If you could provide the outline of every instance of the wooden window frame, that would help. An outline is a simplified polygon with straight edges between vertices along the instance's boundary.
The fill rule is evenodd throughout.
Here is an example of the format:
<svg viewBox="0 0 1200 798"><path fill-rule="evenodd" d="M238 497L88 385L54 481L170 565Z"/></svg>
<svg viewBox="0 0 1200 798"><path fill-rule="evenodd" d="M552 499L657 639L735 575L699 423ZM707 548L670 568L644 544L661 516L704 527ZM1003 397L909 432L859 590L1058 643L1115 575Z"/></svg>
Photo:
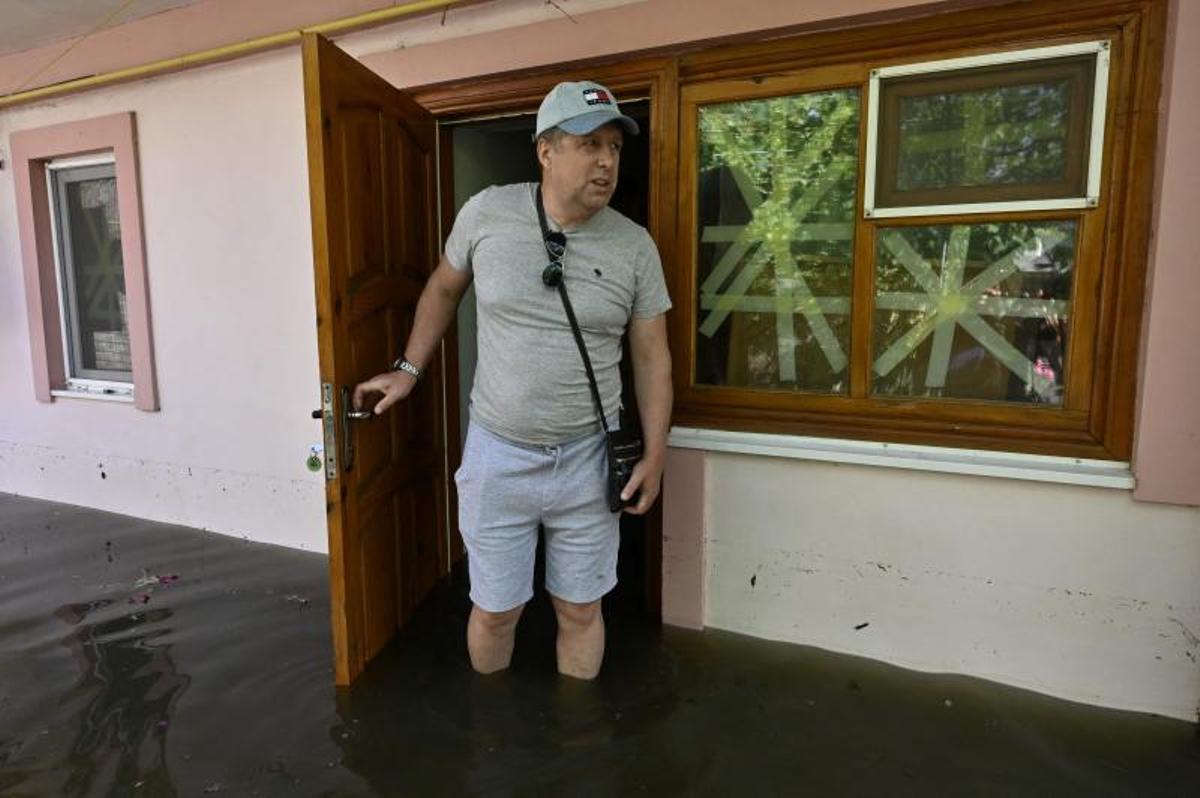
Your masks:
<svg viewBox="0 0 1200 798"><path fill-rule="evenodd" d="M58 397L81 397L131 402L142 411L159 410L152 343L145 252L142 227L135 121L133 113L127 112L91 119L14 132L11 138L15 176L15 187L29 325L35 396L40 402L51 402ZM54 219L47 177L48 165L55 161L84 157L111 152L116 178L132 369L132 397L114 389L81 390L84 382L71 379L65 354L57 260L55 252Z"/></svg>
<svg viewBox="0 0 1200 798"><path fill-rule="evenodd" d="M1106 460L1127 460L1131 454L1138 343L1146 267L1157 116L1154 110L1161 86L1165 5L1157 0L1073 3L1005 4L879 26L807 35L757 44L721 47L682 57L681 82L678 222L670 282L676 306L671 322L676 394L675 424L680 426L1024 452ZM879 227L979 223L981 216L964 213L877 219L864 216L866 169L860 166L853 277L849 397L697 385L695 378L695 337L697 328L695 111L699 98L719 98L722 102L776 95L788 80L811 91L860 85L867 108L870 71L893 66L1101 40L1111 42L1103 174L1098 203L1081 208L997 213L987 219L1074 219L1079 223L1067 379L1062 409L955 399L872 397L870 383L874 255ZM868 114L860 114L865 153Z"/></svg>
<svg viewBox="0 0 1200 798"><path fill-rule="evenodd" d="M869 86L869 119L865 160L865 215L874 217L974 212L991 214L999 211L1084 207L1097 202L1108 67L1107 46L1097 45L1095 52L1089 54L1003 61L980 67L967 66L951 71L916 71L923 63L897 74L887 74L887 70L872 70ZM1088 89L1071 95L1071 122L1066 141L1076 148L1066 156L1065 177L1060 181L973 186L926 187L902 190L898 186L899 138L893 129L901 99L911 95L912 87L940 88L940 93L948 94L1010 84L1017 75L1032 83L1063 76Z"/></svg>
<svg viewBox="0 0 1200 798"><path fill-rule="evenodd" d="M675 47L658 57L617 57L548 66L513 74L463 80L411 90L416 100L441 119L528 110L559 80L590 78L606 82L619 96L650 95L652 120L650 232L660 248L674 308L669 317L675 396L674 424L678 426L1024 452L1106 460L1128 460L1131 453L1138 352L1148 248L1166 13L1165 0L1057 0L1039 3L1007 2L951 12L916 11L908 20L855 19L835 30L778 32L768 41L705 42ZM1078 245L1095 255L1078 260L1071 296L1095 298L1073 306L1068 381L1062 409L949 399L871 397L869 371L860 364L851 375L849 397L696 385L694 377L696 306L694 181L687 174L696 136L685 101L733 85L748 98L771 95L782 80L818 89L860 85L866 110L871 69L1102 40L1111 42L1099 202L1088 207L996 214L998 219L1078 219ZM880 226L979 222L978 214L931 215L879 220L864 218L865 170L860 164L854 260L850 363L870 363L875 233ZM863 153L869 113L860 113ZM442 196L443 216L448 219L450 198Z"/></svg>

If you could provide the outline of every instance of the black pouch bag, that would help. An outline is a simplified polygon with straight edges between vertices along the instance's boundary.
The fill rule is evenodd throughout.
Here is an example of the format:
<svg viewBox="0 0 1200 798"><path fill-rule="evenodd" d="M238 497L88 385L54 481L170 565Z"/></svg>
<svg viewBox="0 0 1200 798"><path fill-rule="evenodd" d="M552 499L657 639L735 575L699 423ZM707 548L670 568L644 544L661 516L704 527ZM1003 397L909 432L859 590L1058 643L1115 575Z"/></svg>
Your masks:
<svg viewBox="0 0 1200 798"><path fill-rule="evenodd" d="M607 493L609 509L616 513L624 506L636 504L637 499L636 495L623 502L620 495L632 475L633 469L643 456L643 440L640 430L631 426L627 427L625 414L621 412L621 427L616 430L606 430L608 469Z"/></svg>
<svg viewBox="0 0 1200 798"><path fill-rule="evenodd" d="M566 239L562 233L552 233L547 224L540 184L535 189L537 210L544 243L551 261L542 274L544 284L558 290L584 365L597 414L606 437L607 465L607 499L610 512L620 512L624 506L636 504L636 495L622 501L621 493L631 477L634 468L643 456L644 447L640 429L629 423L623 408L620 413L620 427L614 431L609 428L588 354L563 280L562 259L565 252Z"/></svg>

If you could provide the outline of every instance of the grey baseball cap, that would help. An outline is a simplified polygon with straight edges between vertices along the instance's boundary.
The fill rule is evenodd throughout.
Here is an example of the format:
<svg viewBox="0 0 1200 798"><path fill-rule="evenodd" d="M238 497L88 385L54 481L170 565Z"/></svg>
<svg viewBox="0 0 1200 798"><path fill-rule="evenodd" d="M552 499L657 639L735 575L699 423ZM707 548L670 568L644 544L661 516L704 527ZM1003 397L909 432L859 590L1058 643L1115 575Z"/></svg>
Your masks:
<svg viewBox="0 0 1200 798"><path fill-rule="evenodd" d="M573 135L584 135L609 122L618 122L629 134L636 135L640 132L637 123L629 117L621 114L616 99L606 87L591 81L558 83L544 98L538 110L535 138L551 128L557 127Z"/></svg>

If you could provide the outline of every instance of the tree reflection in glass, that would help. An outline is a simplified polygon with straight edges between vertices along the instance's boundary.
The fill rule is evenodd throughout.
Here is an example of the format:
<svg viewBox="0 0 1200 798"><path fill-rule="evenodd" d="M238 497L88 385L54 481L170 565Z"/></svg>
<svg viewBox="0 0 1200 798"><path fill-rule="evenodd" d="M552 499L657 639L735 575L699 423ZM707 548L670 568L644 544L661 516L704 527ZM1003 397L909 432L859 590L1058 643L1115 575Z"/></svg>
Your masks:
<svg viewBox="0 0 1200 798"><path fill-rule="evenodd" d="M905 191L921 188L1021 183L1040 183L1063 179L1066 163L1067 128L1071 84L1065 80L1052 83L1004 86L988 90L900 98L900 148L898 164L898 189Z"/></svg>
<svg viewBox="0 0 1200 798"><path fill-rule="evenodd" d="M875 200L878 207L916 207L1004 201L1024 201L1083 196L1086 186L1096 59L1094 54L1073 57L883 78L879 89L878 162Z"/></svg>
<svg viewBox="0 0 1200 798"><path fill-rule="evenodd" d="M873 343L874 393L891 396L942 397L1062 405L1077 223L1070 221L961 224L880 229L877 238Z"/></svg>
<svg viewBox="0 0 1200 798"><path fill-rule="evenodd" d="M704 384L840 393L847 391L851 279L859 125L859 92L852 89L704 106L699 110L697 382Z"/></svg>

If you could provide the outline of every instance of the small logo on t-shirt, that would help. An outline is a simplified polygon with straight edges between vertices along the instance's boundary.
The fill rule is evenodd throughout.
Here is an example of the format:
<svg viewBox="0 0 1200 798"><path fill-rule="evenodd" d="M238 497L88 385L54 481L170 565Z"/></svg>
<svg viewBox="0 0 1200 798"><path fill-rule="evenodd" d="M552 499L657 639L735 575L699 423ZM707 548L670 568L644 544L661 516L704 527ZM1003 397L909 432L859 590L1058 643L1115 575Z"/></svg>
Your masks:
<svg viewBox="0 0 1200 798"><path fill-rule="evenodd" d="M602 90L594 89L588 89L583 92L583 98L588 105L605 104L611 105L612 101L608 93Z"/></svg>

